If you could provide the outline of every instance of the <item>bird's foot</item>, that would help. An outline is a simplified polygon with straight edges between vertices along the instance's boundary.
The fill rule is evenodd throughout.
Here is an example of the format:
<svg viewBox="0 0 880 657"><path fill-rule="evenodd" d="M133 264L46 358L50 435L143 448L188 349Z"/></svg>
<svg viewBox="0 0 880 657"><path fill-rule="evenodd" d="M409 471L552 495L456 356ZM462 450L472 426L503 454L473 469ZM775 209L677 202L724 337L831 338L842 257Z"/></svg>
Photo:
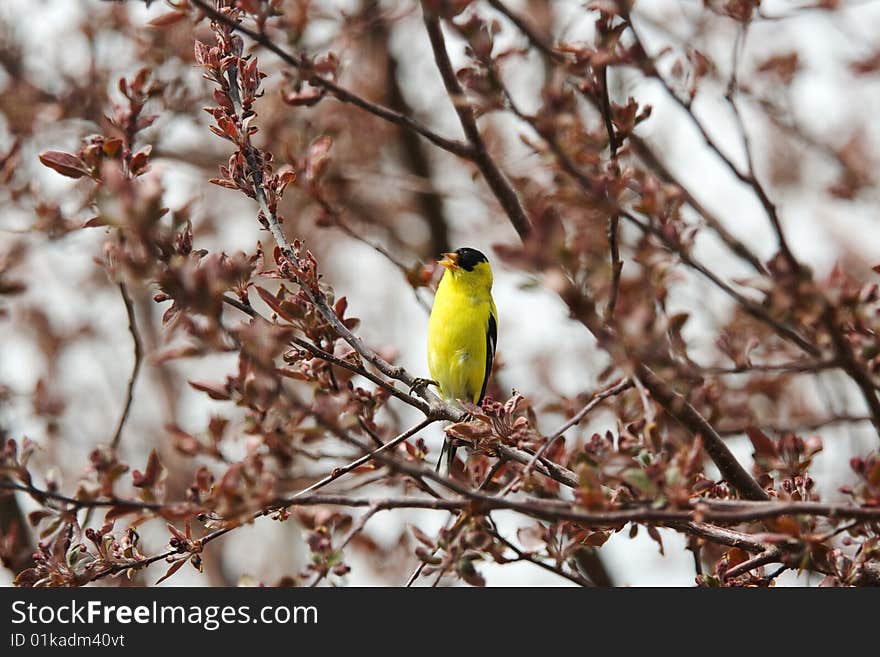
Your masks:
<svg viewBox="0 0 880 657"><path fill-rule="evenodd" d="M424 378L418 377L420 378L415 378L410 388L409 393L411 395L415 392L419 393L421 397L426 390L429 385L433 385L439 387L439 383L431 379Z"/></svg>

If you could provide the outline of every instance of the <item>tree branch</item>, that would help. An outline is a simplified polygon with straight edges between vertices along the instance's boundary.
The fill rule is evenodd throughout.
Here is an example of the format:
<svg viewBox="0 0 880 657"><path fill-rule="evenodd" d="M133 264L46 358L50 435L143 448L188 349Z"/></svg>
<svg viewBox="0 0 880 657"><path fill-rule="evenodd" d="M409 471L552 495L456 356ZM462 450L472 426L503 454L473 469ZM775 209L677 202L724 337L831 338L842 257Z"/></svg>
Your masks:
<svg viewBox="0 0 880 657"><path fill-rule="evenodd" d="M612 212L609 218L608 227L608 232L611 266L611 280L609 298L605 311L606 322L613 320L623 265L620 255L619 244L619 222L620 216L618 212ZM620 171L617 152L620 144L613 125L613 118L608 86L607 72L608 66L600 66L598 74L599 83L601 94L601 102L599 103L609 142L609 152L613 171L615 175L619 175Z"/></svg>
<svg viewBox="0 0 880 657"><path fill-rule="evenodd" d="M439 18L433 15L423 0L422 5L424 23L432 46L436 64L445 86L473 152L473 160L509 218L519 237L525 241L531 230L531 223L515 191L506 177L490 155L477 125L473 109L468 102L450 61L440 23Z"/></svg>
<svg viewBox="0 0 880 657"><path fill-rule="evenodd" d="M277 45L266 35L244 26L210 6L205 0L191 0L192 3L213 20L226 25L243 34L275 54L283 61L294 68L301 70L306 74L309 84L324 89L340 101L357 107L386 121L417 133L442 149L463 158L470 159L474 156L471 149L467 144L445 138L409 117L393 110L363 98L353 92L314 72L310 61L304 56L297 57L289 53Z"/></svg>
<svg viewBox="0 0 880 657"><path fill-rule="evenodd" d="M425 388L418 389L419 381L403 368L391 365L378 354L366 346L361 338L355 335L347 328L327 302L326 298L322 292L307 285L299 285L309 300L337 334L341 337L365 359L386 376L401 381L411 389L417 389L430 406L425 411L427 415L436 419L450 419L460 417L461 411L440 399ZM240 147L245 158L253 185L254 194L267 225L283 257L300 270L302 266L299 254L295 251L283 231L277 216L270 207L263 184L263 175L247 132L243 132L242 141ZM238 123L243 126L245 118L238 85L237 66L228 66L226 70L229 94ZM228 19L223 22L230 25Z"/></svg>

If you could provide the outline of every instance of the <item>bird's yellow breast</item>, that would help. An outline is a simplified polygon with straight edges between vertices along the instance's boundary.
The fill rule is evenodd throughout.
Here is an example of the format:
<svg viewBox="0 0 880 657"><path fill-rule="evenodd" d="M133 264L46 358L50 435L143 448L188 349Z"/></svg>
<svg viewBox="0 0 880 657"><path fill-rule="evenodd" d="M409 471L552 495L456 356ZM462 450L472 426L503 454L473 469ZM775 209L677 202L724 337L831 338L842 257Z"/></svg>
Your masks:
<svg viewBox="0 0 880 657"><path fill-rule="evenodd" d="M490 313L494 313L494 305L491 295L491 281L488 286L473 285L471 281L456 280L455 276L449 272L445 272L438 288L429 322L428 335L428 364L432 378L439 384L441 395L448 399L464 399L477 403L487 375L487 335Z"/></svg>

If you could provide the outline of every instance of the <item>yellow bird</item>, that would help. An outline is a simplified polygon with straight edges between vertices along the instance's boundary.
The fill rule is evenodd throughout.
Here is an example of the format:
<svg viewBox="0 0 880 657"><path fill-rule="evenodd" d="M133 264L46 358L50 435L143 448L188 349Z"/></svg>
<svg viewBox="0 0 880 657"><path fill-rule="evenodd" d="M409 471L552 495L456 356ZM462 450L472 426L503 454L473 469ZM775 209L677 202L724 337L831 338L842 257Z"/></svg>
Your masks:
<svg viewBox="0 0 880 657"><path fill-rule="evenodd" d="M429 321L427 346L429 371L443 398L449 400L465 400L477 404L483 399L492 368L497 338L498 314L491 294L493 275L487 257L479 251L471 248L461 248L453 253L445 253L439 263L445 270L438 286ZM437 466L439 470L445 451L447 454L447 470L451 471L455 451L446 439Z"/></svg>

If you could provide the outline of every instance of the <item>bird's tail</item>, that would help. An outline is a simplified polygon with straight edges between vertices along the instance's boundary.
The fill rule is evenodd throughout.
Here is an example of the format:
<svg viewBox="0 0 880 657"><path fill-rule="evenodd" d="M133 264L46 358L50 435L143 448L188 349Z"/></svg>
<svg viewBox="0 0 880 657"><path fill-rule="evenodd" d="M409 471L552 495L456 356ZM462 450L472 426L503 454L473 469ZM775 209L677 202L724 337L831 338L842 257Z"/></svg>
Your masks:
<svg viewBox="0 0 880 657"><path fill-rule="evenodd" d="M434 471L444 477L451 476L453 463L454 463L457 447L448 436L446 436Z"/></svg>

